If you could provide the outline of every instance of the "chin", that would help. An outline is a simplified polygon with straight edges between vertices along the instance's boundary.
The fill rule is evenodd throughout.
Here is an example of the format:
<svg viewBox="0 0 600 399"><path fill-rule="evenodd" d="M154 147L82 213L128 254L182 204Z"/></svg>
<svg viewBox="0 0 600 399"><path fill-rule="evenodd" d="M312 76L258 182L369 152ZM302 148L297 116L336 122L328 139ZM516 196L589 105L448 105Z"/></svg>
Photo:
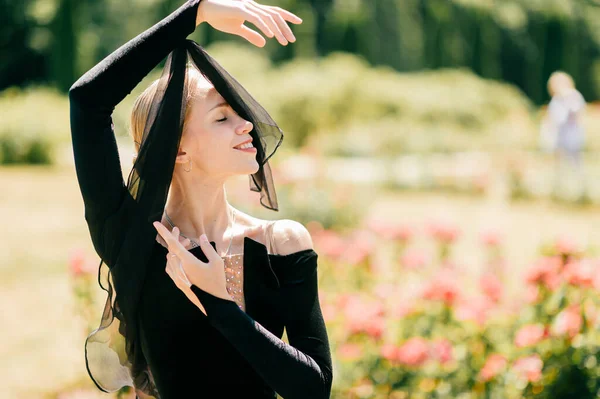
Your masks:
<svg viewBox="0 0 600 399"><path fill-rule="evenodd" d="M258 162L254 162L254 166L253 164L249 169L249 172L245 174L253 174L257 172L260 168Z"/></svg>

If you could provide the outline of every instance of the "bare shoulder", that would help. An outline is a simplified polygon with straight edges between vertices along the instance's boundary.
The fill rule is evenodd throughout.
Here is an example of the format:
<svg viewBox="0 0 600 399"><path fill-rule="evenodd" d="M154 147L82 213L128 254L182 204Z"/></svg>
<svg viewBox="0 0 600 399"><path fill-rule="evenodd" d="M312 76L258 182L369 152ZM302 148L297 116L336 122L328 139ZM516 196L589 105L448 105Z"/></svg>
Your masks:
<svg viewBox="0 0 600 399"><path fill-rule="evenodd" d="M296 221L288 219L282 219L276 221L273 225L273 240L277 250L277 253L281 255L286 255L305 250L313 249L313 244L311 236L309 232L304 225Z"/></svg>
<svg viewBox="0 0 600 399"><path fill-rule="evenodd" d="M313 249L313 244L311 236L309 232L304 225L296 221L288 219L270 220L263 220L238 211L239 218L238 220L245 230L245 234L249 237L265 245L270 241L274 252L279 255L287 255L304 250ZM267 237L268 225L272 225L271 237Z"/></svg>

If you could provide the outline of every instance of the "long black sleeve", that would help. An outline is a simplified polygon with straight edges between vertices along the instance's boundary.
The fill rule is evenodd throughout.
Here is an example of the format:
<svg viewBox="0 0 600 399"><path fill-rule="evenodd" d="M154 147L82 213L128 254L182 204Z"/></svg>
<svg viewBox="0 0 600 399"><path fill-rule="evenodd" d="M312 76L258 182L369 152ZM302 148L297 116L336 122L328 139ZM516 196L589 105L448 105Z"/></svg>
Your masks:
<svg viewBox="0 0 600 399"><path fill-rule="evenodd" d="M191 288L206 309L208 320L241 354L272 389L285 399L318 399L329 398L332 384L332 364L327 333L318 298L317 255L313 250L294 257L293 263L285 265L285 276L280 287L279 298L289 343L288 345L251 318L239 308L235 302L216 297L193 285Z"/></svg>
<svg viewBox="0 0 600 399"><path fill-rule="evenodd" d="M200 0L190 0L165 18L116 50L78 79L69 90L71 132L76 172L85 207L85 214L96 249L102 253L101 236L111 232L104 231L106 219L118 210L128 193L123 178L111 115L116 105L124 99L146 75L195 29L197 10Z"/></svg>

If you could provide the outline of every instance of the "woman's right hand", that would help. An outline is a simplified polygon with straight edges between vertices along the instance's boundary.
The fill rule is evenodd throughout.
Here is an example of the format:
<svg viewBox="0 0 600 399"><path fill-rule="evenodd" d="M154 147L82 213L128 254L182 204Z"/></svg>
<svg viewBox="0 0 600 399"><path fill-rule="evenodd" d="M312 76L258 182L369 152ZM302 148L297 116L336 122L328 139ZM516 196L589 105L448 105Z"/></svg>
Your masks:
<svg viewBox="0 0 600 399"><path fill-rule="evenodd" d="M203 22L207 22L214 28L223 32L239 35L258 47L263 47L267 41L257 32L244 25L246 21L250 22L260 29L269 38L276 37L280 44L285 45L296 40L286 21L297 24L301 23L302 19L291 13L278 7L262 5L252 0L200 0L196 21L196 26Z"/></svg>

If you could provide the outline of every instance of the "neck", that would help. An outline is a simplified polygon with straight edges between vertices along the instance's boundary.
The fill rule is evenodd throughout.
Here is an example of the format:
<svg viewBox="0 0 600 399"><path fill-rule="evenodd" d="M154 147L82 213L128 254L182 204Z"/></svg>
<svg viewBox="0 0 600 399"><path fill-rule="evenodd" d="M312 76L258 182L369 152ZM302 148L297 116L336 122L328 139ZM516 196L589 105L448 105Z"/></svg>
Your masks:
<svg viewBox="0 0 600 399"><path fill-rule="evenodd" d="M198 243L200 235L205 234L209 241L214 241L218 249L224 251L228 246L231 233L232 215L232 209L227 200L224 184L224 180L215 179L211 180L197 176L193 173L182 172L174 173L168 198L166 203L165 210L174 225L178 227L181 233ZM163 223L168 225L167 219L163 217Z"/></svg>

